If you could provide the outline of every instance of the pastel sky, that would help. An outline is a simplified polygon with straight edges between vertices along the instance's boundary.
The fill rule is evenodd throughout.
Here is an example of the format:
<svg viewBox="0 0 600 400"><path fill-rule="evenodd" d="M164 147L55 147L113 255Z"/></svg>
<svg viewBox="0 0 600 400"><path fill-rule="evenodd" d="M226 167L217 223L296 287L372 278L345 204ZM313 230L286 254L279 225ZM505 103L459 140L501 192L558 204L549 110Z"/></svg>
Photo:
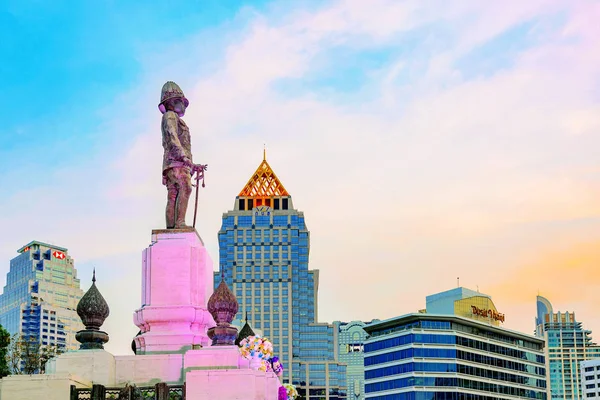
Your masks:
<svg viewBox="0 0 600 400"><path fill-rule="evenodd" d="M166 190L161 184L160 89L167 79L178 82L191 102L185 120L191 128L194 160L209 164L206 189L201 192L198 229L217 265L217 236L222 214L233 207L235 197L260 162L265 142L268 160L304 214L311 234L310 268L320 270L319 321L388 318L425 308L425 296L461 285L490 294L510 329L532 333L537 291L551 300L556 310L571 311L600 339L600 171L600 9L598 1L419 1L379 0L247 2L229 1L136 2L12 1L0 1L0 141L0 283L3 287L10 260L21 246L35 239L67 247L75 260L84 291L89 287L92 267L97 269L99 287L112 308L104 328L112 336L107 350L126 355L136 331L131 313L140 306L141 252L149 243L151 229L163 227Z"/></svg>

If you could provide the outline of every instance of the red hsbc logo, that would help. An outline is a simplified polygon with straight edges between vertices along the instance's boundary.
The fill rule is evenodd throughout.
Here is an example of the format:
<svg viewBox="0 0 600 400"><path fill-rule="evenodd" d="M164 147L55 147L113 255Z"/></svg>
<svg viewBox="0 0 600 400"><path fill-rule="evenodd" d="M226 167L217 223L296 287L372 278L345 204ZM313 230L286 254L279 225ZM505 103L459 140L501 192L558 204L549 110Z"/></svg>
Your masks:
<svg viewBox="0 0 600 400"><path fill-rule="evenodd" d="M58 251L54 251L53 254L54 257L58 259L65 259L66 255L62 252Z"/></svg>

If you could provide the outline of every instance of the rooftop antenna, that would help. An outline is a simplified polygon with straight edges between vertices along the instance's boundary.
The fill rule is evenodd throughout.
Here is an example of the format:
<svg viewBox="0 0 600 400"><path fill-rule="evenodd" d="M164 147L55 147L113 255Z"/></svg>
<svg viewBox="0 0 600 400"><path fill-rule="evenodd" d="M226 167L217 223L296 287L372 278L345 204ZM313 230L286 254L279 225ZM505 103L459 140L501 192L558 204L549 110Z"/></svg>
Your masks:
<svg viewBox="0 0 600 400"><path fill-rule="evenodd" d="M263 161L266 161L266 145L267 144L263 143Z"/></svg>
<svg viewBox="0 0 600 400"><path fill-rule="evenodd" d="M457 277L457 287L460 287L459 280L461 278Z"/></svg>

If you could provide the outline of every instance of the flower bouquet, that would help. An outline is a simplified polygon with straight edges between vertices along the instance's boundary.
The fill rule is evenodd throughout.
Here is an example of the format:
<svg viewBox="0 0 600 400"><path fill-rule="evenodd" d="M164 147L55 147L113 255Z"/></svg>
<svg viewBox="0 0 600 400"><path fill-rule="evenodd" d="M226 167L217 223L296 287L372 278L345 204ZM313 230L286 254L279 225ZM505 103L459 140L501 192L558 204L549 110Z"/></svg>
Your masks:
<svg viewBox="0 0 600 400"><path fill-rule="evenodd" d="M250 336L240 341L240 352L243 357L250 360L250 366L254 369L260 369L266 371L270 364L268 361L273 355L273 346L269 339L258 336Z"/></svg>
<svg viewBox="0 0 600 400"><path fill-rule="evenodd" d="M298 393L296 389L295 385L285 383L283 386L286 390L287 394L287 400L294 400L298 397Z"/></svg>

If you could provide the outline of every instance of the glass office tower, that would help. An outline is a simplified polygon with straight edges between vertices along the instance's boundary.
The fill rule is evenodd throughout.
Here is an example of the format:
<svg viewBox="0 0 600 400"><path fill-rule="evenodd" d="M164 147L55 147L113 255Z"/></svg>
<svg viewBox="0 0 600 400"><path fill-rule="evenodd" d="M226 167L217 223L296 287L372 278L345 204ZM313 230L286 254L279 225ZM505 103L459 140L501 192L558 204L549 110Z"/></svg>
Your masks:
<svg viewBox="0 0 600 400"><path fill-rule="evenodd" d="M218 234L219 244L219 272L215 273L215 288L220 282L222 270L226 282L238 299L239 311L236 318L241 320L247 314L252 326L260 331L273 342L275 353L282 360L284 367L284 380L295 384L305 399L345 399L345 365L337 363L337 334L332 325L317 322L318 270L309 270L309 235L303 212L294 209L292 198L264 158L260 165L236 198L233 210L223 214L221 228Z"/></svg>
<svg viewBox="0 0 600 400"><path fill-rule="evenodd" d="M558 399L569 400L582 398L581 386L582 388L580 365L583 361L600 357L600 347L592 342L591 331L583 329L581 322L576 321L575 313L554 313L551 303L545 298L541 296L537 297L536 335L546 340L546 359L548 371L548 379L551 399Z"/></svg>
<svg viewBox="0 0 600 400"><path fill-rule="evenodd" d="M0 298L0 324L6 328L11 335L18 333L43 345L56 345L59 350L63 351L79 349L79 344L75 339L76 332L85 328L76 312L76 307L83 294L73 261L66 248L52 245L37 241L32 241L18 250L19 255L11 260L6 284Z"/></svg>
<svg viewBox="0 0 600 400"><path fill-rule="evenodd" d="M542 339L512 331L473 319L459 316L419 313L394 318L367 325L363 328L371 336L366 340L364 351L365 379L365 400L467 400L518 399L547 399L547 393L543 349L544 343Z"/></svg>

